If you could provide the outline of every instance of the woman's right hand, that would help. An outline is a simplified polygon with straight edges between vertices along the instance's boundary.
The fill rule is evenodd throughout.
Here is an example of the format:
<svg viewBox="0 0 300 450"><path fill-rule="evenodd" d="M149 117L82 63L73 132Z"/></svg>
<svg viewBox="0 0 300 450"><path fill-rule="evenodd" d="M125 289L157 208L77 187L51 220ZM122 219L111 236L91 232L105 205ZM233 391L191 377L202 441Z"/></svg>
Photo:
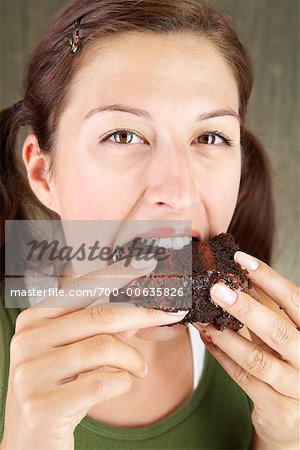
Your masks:
<svg viewBox="0 0 300 450"><path fill-rule="evenodd" d="M72 308L52 307L62 299L52 297L45 300L44 304L29 308L20 313L16 322L16 331L12 339L10 349L10 365L2 450L74 450L74 430L92 406L101 402L127 393L131 388L133 377L143 378L145 374L145 362L141 353L126 342L126 338L137 329L174 323L181 320L186 313L172 314L157 310L135 307L128 308L122 307L107 308L102 305L88 307L95 299L78 299L82 303L74 308L74 296ZM152 272L156 264L143 268L136 269L125 267L123 260L97 272L100 277L96 283L107 285L107 281L101 281L101 276L114 280L114 287L120 288L134 279ZM72 287L72 281L65 280L64 289ZM89 280L86 276L80 278L81 287ZM75 287L78 288L78 280Z"/></svg>

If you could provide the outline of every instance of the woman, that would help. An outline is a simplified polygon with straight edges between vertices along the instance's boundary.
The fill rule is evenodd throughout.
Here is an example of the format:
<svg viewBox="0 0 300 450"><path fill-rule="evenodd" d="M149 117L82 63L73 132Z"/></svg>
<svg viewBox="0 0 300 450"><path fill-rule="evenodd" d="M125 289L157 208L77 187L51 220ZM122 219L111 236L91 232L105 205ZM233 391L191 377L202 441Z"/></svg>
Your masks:
<svg viewBox="0 0 300 450"><path fill-rule="evenodd" d="M93 308L30 308L24 311L1 308L3 329L1 344L9 359L2 370L3 450L27 448L44 449L154 449L248 448L255 449L296 449L298 444L299 394L297 389L299 364L297 352L299 340L298 327L299 288L269 267L273 236L273 211L268 163L264 150L245 126L246 108L252 85L251 65L229 20L220 11L197 0L126 1L122 0L77 0L67 5L51 22L33 55L26 76L23 102L1 112L4 208L5 219L31 219L28 204L38 204L48 217L66 220L190 220L194 231L203 241L227 229L251 256L237 251L235 260L249 270L252 281L260 290L259 302L249 295L229 290L220 283L210 290L213 300L245 324L250 333L220 332L210 325L195 324L207 349L200 381L195 385L193 370L198 357L189 339L190 330L181 325L157 327L180 321L185 313L174 316L160 311L132 308L129 315L124 308L106 309L100 306ZM22 154L27 173L26 182L21 176L14 150L17 131L22 124L32 126L32 133L25 138ZM129 268L120 262L108 267L97 267L100 275L129 275ZM131 279L150 273L155 266L132 266Z"/></svg>

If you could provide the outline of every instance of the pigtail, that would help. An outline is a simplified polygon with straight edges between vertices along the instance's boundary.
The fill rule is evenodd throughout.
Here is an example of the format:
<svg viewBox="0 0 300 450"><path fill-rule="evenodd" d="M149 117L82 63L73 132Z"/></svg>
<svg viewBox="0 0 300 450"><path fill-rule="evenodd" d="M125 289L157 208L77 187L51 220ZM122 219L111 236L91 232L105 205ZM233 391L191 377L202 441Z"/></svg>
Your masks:
<svg viewBox="0 0 300 450"><path fill-rule="evenodd" d="M0 111L0 162L1 166L0 187L1 220L0 227L0 280L2 283L4 276L4 266L5 254L4 250L5 236L5 220L19 220L34 219L37 214L46 213L49 211L41 204L34 194L29 185L26 173L25 168L17 154L16 149L17 138L20 128L25 125L29 125L25 114L22 109L22 102L18 102L12 107L4 109Z"/></svg>
<svg viewBox="0 0 300 450"><path fill-rule="evenodd" d="M1 248L4 243L4 238L5 220L14 219L24 219L26 214L22 202L24 190L28 183L25 184L24 174L22 173L21 166L18 160L15 150L16 143L19 130L24 121L22 118L21 103L19 103L19 110L15 107L6 108L0 112L0 140L1 145L0 158L1 166L0 189L1 211L0 240ZM22 192L22 199L20 194Z"/></svg>
<svg viewBox="0 0 300 450"><path fill-rule="evenodd" d="M260 141L248 130L242 129L241 137L242 151L242 171L240 189L236 210L228 231L234 235L242 250L255 256L268 264L271 264L275 230L275 210L272 186L272 168L266 152Z"/></svg>
<svg viewBox="0 0 300 450"><path fill-rule="evenodd" d="M15 149L18 133L22 124L21 101L18 104L0 111L0 162L1 166L0 187L1 218L0 229L0 245L1 251L0 255L1 261L1 280L3 279L4 271L4 258L5 226L5 221L10 220L26 218L26 214L21 197L20 193L24 192L25 184L24 175L21 170L21 166L16 155Z"/></svg>

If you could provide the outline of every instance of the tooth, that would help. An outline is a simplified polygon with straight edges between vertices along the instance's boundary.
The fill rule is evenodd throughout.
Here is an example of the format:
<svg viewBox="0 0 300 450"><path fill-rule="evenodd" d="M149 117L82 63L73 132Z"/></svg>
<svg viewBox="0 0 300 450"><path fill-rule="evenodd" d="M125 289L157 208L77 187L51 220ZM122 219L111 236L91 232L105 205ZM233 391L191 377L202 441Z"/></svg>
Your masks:
<svg viewBox="0 0 300 450"><path fill-rule="evenodd" d="M152 246L158 246L159 240L160 239L150 238L149 239L145 239L145 245Z"/></svg>
<svg viewBox="0 0 300 450"><path fill-rule="evenodd" d="M186 238L180 237L176 237L174 238L173 239L173 243L172 248L175 250L179 250L183 248L185 244L184 239Z"/></svg>
<svg viewBox="0 0 300 450"><path fill-rule="evenodd" d="M169 248L173 248L175 250L181 250L185 245L189 245L192 240L192 238L187 236L183 237L165 238L144 238L143 243L143 245L148 246L161 247L169 249Z"/></svg>
<svg viewBox="0 0 300 450"><path fill-rule="evenodd" d="M172 248L172 238L160 238L159 241L159 247L170 248Z"/></svg>

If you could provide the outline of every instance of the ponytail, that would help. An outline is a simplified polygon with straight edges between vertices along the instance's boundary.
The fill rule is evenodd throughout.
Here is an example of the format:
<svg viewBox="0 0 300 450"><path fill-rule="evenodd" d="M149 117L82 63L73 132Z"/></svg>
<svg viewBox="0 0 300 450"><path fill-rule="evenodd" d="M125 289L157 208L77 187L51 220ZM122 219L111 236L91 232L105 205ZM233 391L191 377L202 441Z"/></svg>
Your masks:
<svg viewBox="0 0 300 450"><path fill-rule="evenodd" d="M272 168L264 147L256 137L249 130L243 129L241 134L242 154L242 171L240 189L236 210L230 225L228 231L234 235L242 250L260 259L268 264L271 263L275 231L275 211L272 187Z"/></svg>

